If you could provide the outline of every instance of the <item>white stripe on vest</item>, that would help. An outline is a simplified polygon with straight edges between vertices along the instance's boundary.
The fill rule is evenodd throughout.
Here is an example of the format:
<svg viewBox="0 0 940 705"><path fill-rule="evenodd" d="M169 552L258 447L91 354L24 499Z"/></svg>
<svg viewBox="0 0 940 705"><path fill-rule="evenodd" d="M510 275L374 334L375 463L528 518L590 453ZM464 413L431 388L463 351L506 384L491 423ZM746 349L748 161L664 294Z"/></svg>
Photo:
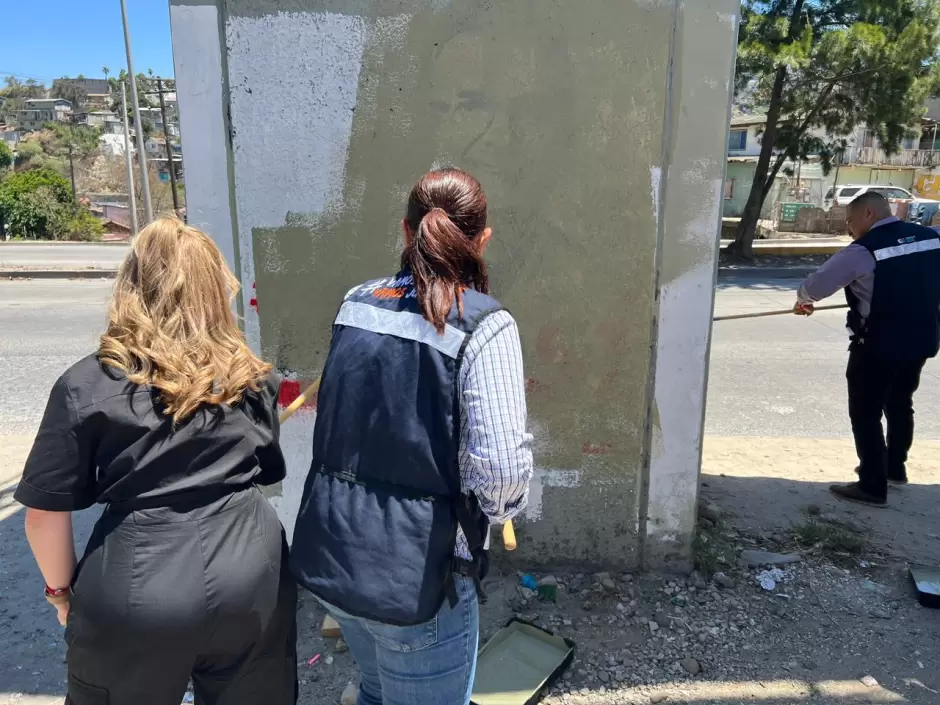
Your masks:
<svg viewBox="0 0 940 705"><path fill-rule="evenodd" d="M452 326L447 325L443 334L439 334L432 324L419 314L403 311L392 311L353 301L347 301L342 304L334 324L366 330L374 333L393 336L422 343L434 348L450 358L456 359L465 340L465 333Z"/></svg>
<svg viewBox="0 0 940 705"><path fill-rule="evenodd" d="M881 261L892 258L905 255L940 249L940 239L932 238L928 239L876 250L874 254L876 260Z"/></svg>

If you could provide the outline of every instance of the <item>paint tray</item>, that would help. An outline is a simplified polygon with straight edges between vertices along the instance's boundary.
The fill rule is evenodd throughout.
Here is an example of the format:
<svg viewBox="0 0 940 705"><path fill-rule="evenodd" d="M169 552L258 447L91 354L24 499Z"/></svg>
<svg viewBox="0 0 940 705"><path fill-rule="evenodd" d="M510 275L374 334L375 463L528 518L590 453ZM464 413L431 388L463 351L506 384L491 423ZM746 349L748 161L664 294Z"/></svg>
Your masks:
<svg viewBox="0 0 940 705"><path fill-rule="evenodd" d="M921 605L931 608L940 608L940 567L912 564L909 567L910 574L918 593L918 598Z"/></svg>
<svg viewBox="0 0 940 705"><path fill-rule="evenodd" d="M491 639L480 651L471 699L472 705L533 705L538 702L541 691L553 682L572 661L574 653L574 643L519 620L512 620Z"/></svg>

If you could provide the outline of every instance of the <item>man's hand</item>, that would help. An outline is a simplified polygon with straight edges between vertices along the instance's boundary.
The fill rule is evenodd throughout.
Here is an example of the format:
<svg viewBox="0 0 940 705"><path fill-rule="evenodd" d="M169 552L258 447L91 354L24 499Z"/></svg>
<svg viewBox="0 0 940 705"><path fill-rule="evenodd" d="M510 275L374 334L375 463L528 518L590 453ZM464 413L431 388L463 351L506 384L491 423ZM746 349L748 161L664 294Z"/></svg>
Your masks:
<svg viewBox="0 0 940 705"><path fill-rule="evenodd" d="M814 305L811 303L803 303L797 302L793 308L793 313L797 315L804 316L811 316L814 312Z"/></svg>

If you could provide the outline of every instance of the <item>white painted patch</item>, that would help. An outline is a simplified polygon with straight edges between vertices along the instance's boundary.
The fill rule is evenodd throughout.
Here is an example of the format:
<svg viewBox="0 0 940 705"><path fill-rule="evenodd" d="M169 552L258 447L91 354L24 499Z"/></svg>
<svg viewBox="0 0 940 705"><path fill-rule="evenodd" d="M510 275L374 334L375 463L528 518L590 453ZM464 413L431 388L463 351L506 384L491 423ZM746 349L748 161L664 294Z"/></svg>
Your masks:
<svg viewBox="0 0 940 705"><path fill-rule="evenodd" d="M182 6L171 3L170 10L177 92L180 97L179 105L181 140L186 149L185 172L188 223L210 235L219 247L231 268L236 271L235 243L230 204L231 185L228 178L227 136L224 118L222 59L218 28L218 13L215 5L200 5Z"/></svg>
<svg viewBox="0 0 940 705"><path fill-rule="evenodd" d="M727 25L734 29L737 25L738 15L734 13L726 13L718 12L717 14L718 20L722 23Z"/></svg>
<svg viewBox="0 0 940 705"><path fill-rule="evenodd" d="M280 441L287 465L287 478L283 481L280 495L271 498L271 502L285 528L288 540L292 540L295 522L299 509L302 493L312 458L312 443L316 412L309 409L300 409L282 425Z"/></svg>
<svg viewBox="0 0 940 705"><path fill-rule="evenodd" d="M681 235L684 256L696 253L698 261L692 268L673 280L661 284L654 392L659 424L653 428L649 484L647 536L667 543L688 535L694 527L694 511L701 455L702 422L705 406L705 381L714 292L713 272L722 197L722 179L709 178L718 167L710 160L699 160L681 174L679 192L682 198L698 198L694 215L689 218Z"/></svg>
<svg viewBox="0 0 940 705"><path fill-rule="evenodd" d="M654 217L654 221L658 231L661 207L660 195L661 193L661 183L662 175L660 167L650 167L651 189L652 210Z"/></svg>
<svg viewBox="0 0 940 705"><path fill-rule="evenodd" d="M789 415L795 413L795 408L788 406L774 406L776 405L770 407L770 410L775 413L782 415Z"/></svg>
<svg viewBox="0 0 940 705"><path fill-rule="evenodd" d="M356 102L359 77L368 31L364 18L328 13L280 13L258 17L230 17L226 26L237 205L243 285L250 286L255 280L252 240L252 229L283 226L290 213L296 219L312 221L332 208L342 208L344 173ZM256 311L248 310L245 317L246 333L253 348L260 349L260 327Z"/></svg>
<svg viewBox="0 0 940 705"><path fill-rule="evenodd" d="M541 518L542 508L543 487L557 487L574 488L579 486L581 481L581 473L577 470L556 470L536 468L530 483L528 503L523 516L529 520L537 520Z"/></svg>
<svg viewBox="0 0 940 705"><path fill-rule="evenodd" d="M651 443L647 534L668 542L691 530L691 509L695 503L701 448L701 415L704 409L704 378L712 296L712 264L704 262L662 287L660 303L660 322L657 346L657 372L654 386L659 425L654 427Z"/></svg>

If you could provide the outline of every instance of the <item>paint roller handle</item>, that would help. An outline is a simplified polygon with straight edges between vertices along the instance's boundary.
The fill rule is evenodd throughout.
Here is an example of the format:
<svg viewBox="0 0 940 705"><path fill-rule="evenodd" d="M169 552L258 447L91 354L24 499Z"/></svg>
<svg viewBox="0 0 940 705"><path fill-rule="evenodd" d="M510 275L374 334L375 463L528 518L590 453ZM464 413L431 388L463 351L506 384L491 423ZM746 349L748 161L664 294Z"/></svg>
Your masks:
<svg viewBox="0 0 940 705"><path fill-rule="evenodd" d="M517 547L517 542L512 520L508 520L503 526L503 538L504 546L507 551L514 551Z"/></svg>
<svg viewBox="0 0 940 705"><path fill-rule="evenodd" d="M319 378L308 386L281 414L278 422L283 423L288 419L311 397L317 392L321 379Z"/></svg>

